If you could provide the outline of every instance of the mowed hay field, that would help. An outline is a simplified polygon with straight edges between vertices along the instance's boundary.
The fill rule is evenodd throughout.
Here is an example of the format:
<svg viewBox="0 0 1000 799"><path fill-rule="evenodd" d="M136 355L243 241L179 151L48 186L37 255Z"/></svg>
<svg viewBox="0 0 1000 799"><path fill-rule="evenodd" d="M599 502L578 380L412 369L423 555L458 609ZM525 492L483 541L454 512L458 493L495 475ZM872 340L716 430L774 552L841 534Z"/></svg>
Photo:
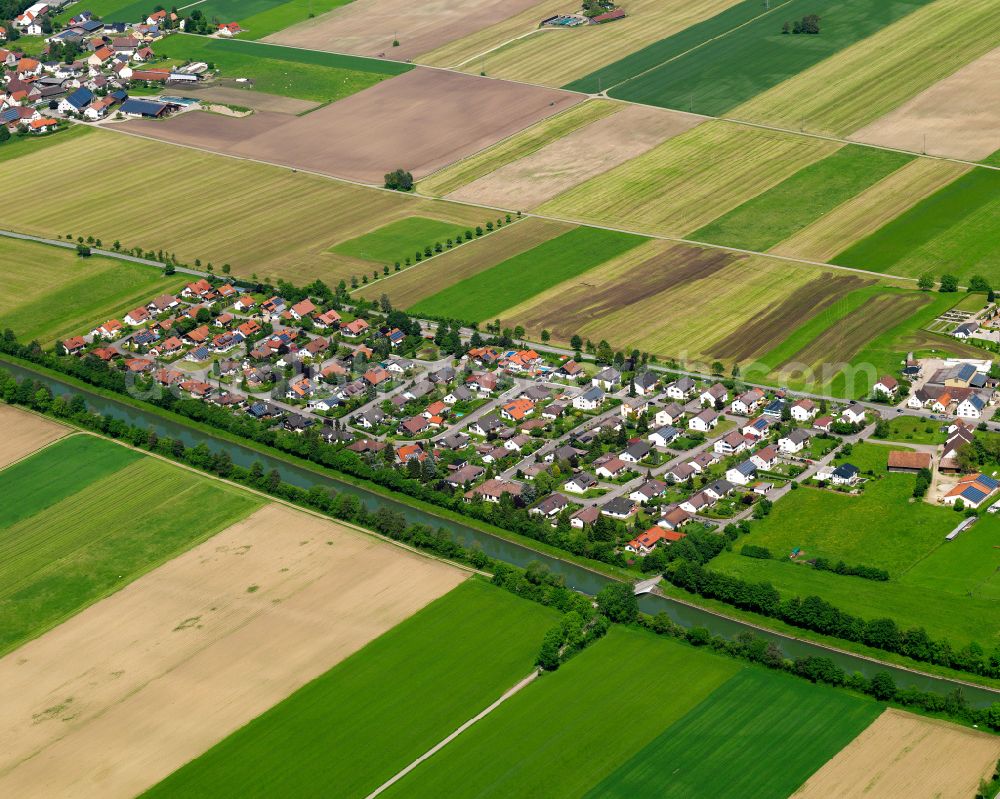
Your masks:
<svg viewBox="0 0 1000 799"><path fill-rule="evenodd" d="M833 688L811 684L789 675L748 668L737 674L681 719L675 722L585 795L589 799L661 799L684 799L695 796L747 796L783 799L873 722L882 710L881 705Z"/></svg>
<svg viewBox="0 0 1000 799"><path fill-rule="evenodd" d="M822 217L841 204L850 200L875 183L903 167L914 159L904 154L848 145L819 161L810 164L771 189L751 199L690 235L694 240L759 251L765 251Z"/></svg>
<svg viewBox="0 0 1000 799"><path fill-rule="evenodd" d="M583 182L645 153L666 140L683 133L705 121L702 117L640 106L629 106L611 116L594 122L550 143L533 153L505 166L449 194L447 198L502 207L532 208Z"/></svg>
<svg viewBox="0 0 1000 799"><path fill-rule="evenodd" d="M737 125L721 121L711 121L669 140L645 154L563 193L539 207L539 212L589 222L622 226L638 231L683 236L701 227L749 199L765 191L809 164L830 154L841 147L837 143Z"/></svg>
<svg viewBox="0 0 1000 799"><path fill-rule="evenodd" d="M826 213L769 250L776 254L818 261L828 261L857 241L871 234L918 202L967 172L971 167L953 162L927 158L915 158L905 165Z"/></svg>
<svg viewBox="0 0 1000 799"><path fill-rule="evenodd" d="M916 277L927 272L938 275L946 271L964 280L976 274L995 275L1000 266L1000 170L974 168L921 201L874 232L834 257L832 261L838 264Z"/></svg>
<svg viewBox="0 0 1000 799"><path fill-rule="evenodd" d="M507 308L642 244L646 239L636 235L589 227L577 227L522 253L455 283L422 300L410 309L416 314L474 322L492 319Z"/></svg>
<svg viewBox="0 0 1000 799"><path fill-rule="evenodd" d="M0 791L4 795L134 797L465 579L467 572L392 546L325 519L271 503L0 661L0 680L7 694L0 712Z"/></svg>
<svg viewBox="0 0 1000 799"><path fill-rule="evenodd" d="M325 796L364 797L490 704L530 672L545 631L557 621L558 613L475 579L468 580L384 634L166 779L147 793L146 797L203 796L224 797Z"/></svg>
<svg viewBox="0 0 1000 799"><path fill-rule="evenodd" d="M318 278L333 284L357 271L357 263L328 252L329 247L398 219L413 215L442 219L465 226L495 217L491 212L446 202L419 200L396 193L377 191L266 165L234 160L129 136L101 132L16 159L17 174L26 184L47 180L54 170L63 176L63 191L52 193L28 193L5 213L5 223L21 231L41 235L95 235L108 244L119 238L123 246L172 252L183 262L230 263L235 275L283 278L302 285ZM145 200L122 190L111 181L93 181L91 174L114 174L125 163L153 163L157 164L156 197ZM80 162L88 163L88 170L77 169Z"/></svg>
<svg viewBox="0 0 1000 799"><path fill-rule="evenodd" d="M478 797L482 798L580 796L661 732L668 724L682 717L741 668L737 662L641 632L615 626L606 636L551 674L547 674L515 695L385 792L385 797ZM649 680L642 691L625 690L629 675L670 674L673 678ZM587 744L599 730L600 746Z"/></svg>
<svg viewBox="0 0 1000 799"><path fill-rule="evenodd" d="M0 329L10 328L24 343L36 339L45 347L70 335L85 333L108 318L120 315L161 293L177 291L185 281L181 276L166 277L160 269L98 256L80 258L74 250L4 237L0 237L0 261L3 265L4 291L0 296Z"/></svg>
<svg viewBox="0 0 1000 799"><path fill-rule="evenodd" d="M1000 755L1000 737L892 709L887 709L877 720L814 775L794 795L795 799L825 799L834 796L850 799L869 797L932 796L941 799L964 799L975 795L980 779L989 779Z"/></svg>
<svg viewBox="0 0 1000 799"><path fill-rule="evenodd" d="M394 307L407 308L461 280L468 278L544 243L573 229L573 225L529 216L497 231L397 273L390 274L390 278L360 288L360 294L368 299L377 300L384 294L388 295Z"/></svg>
<svg viewBox="0 0 1000 799"><path fill-rule="evenodd" d="M635 66L647 71L608 90L611 97L718 116L825 60L933 1L929 0L897 0L888 4L883 0L788 0L771 4L768 12L759 4L749 4L748 13L757 15L747 22L730 28L713 39L690 42L691 49L667 56L673 60L649 63L653 58L640 60ZM809 14L817 14L821 19L819 35L782 35L784 21L799 20Z"/></svg>
<svg viewBox="0 0 1000 799"><path fill-rule="evenodd" d="M40 416L28 413L0 403L0 427L4 432L3 439L0 443L0 470L72 432L69 428Z"/></svg>
<svg viewBox="0 0 1000 799"><path fill-rule="evenodd" d="M836 135L848 134L873 121L997 46L1000 36L1000 20L993 0L935 0L889 26L729 111L729 116L785 127L792 127ZM970 90L984 100L983 93L989 90L988 72L982 81L974 81ZM823 18L820 37L826 36L827 14L815 9ZM880 3L888 8L900 5Z"/></svg>
<svg viewBox="0 0 1000 799"><path fill-rule="evenodd" d="M851 137L857 141L976 161L987 157L1000 148L1000 46L929 87L909 101L868 125L854 132Z"/></svg>
<svg viewBox="0 0 1000 799"><path fill-rule="evenodd" d="M127 585L141 575L260 506L258 499L157 459L87 435L77 435L53 445L0 472L0 489L9 504L0 516L0 652L6 652L49 629L90 604Z"/></svg>
<svg viewBox="0 0 1000 799"><path fill-rule="evenodd" d="M510 42L462 65L461 69L478 72L483 68L489 76L554 86L568 84L651 44L688 28L734 5L739 0L694 0L684 3L664 3L660 0L634 0L626 7L627 17L608 24L567 29L537 29L538 23L546 17L538 16L515 35L533 33ZM563 4L556 13L568 13L570 9Z"/></svg>
<svg viewBox="0 0 1000 799"><path fill-rule="evenodd" d="M608 116L619 113L627 107L623 104L599 99L590 99L528 127L512 136L435 173L420 181L418 188L422 193L437 196L442 196L536 152L552 142Z"/></svg>

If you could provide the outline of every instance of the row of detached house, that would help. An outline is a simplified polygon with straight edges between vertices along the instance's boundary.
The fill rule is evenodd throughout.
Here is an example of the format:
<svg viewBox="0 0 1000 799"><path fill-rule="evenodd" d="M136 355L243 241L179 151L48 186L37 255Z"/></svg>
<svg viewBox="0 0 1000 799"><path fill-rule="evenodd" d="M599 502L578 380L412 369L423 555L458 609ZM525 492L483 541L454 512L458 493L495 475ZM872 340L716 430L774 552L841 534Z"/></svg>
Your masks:
<svg viewBox="0 0 1000 799"><path fill-rule="evenodd" d="M1000 381L989 375L993 362L986 360L955 360L947 362L928 377L906 400L907 406L916 409L927 409L939 414L946 414L973 421L988 419L992 414L993 407L1000 403ZM915 364L916 376L920 376L920 366Z"/></svg>

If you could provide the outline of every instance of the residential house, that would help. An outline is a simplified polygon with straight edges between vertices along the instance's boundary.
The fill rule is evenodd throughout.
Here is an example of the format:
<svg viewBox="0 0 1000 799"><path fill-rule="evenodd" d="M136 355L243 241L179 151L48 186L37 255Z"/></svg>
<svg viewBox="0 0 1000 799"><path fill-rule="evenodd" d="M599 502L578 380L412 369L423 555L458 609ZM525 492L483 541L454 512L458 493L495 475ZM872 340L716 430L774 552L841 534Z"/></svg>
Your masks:
<svg viewBox="0 0 1000 799"><path fill-rule="evenodd" d="M727 471L725 477L731 483L742 486L749 484L756 476L758 468L756 464L751 460L747 460L728 470Z"/></svg>
<svg viewBox="0 0 1000 799"><path fill-rule="evenodd" d="M948 505L953 505L961 499L966 508L976 509L986 502L990 497L1000 486L1000 482L994 478L980 473L963 476L953 489L946 494L942 501Z"/></svg>
<svg viewBox="0 0 1000 799"><path fill-rule="evenodd" d="M723 498L731 494L736 489L736 484L726 479L720 479L712 482L704 487L703 491L711 500L715 501Z"/></svg>
<svg viewBox="0 0 1000 799"><path fill-rule="evenodd" d="M696 388L695 381L688 377L682 377L667 386L665 392L668 397L679 400L688 399L694 392Z"/></svg>
<svg viewBox="0 0 1000 799"><path fill-rule="evenodd" d="M750 459L758 469L765 471L770 471L778 464L778 449L772 444L761 448L751 455Z"/></svg>
<svg viewBox="0 0 1000 799"><path fill-rule="evenodd" d="M744 436L750 436L758 440L764 438L769 434L771 426L771 421L766 417L760 416L742 427L741 431Z"/></svg>
<svg viewBox="0 0 1000 799"><path fill-rule="evenodd" d="M640 504L644 504L655 498L662 496L666 492L667 484L657 479L649 479L638 488L629 494L630 499Z"/></svg>
<svg viewBox="0 0 1000 799"><path fill-rule="evenodd" d="M615 497L601 507L601 513L615 519L622 520L626 520L636 513L637 507L636 503L629 499L624 497Z"/></svg>
<svg viewBox="0 0 1000 799"><path fill-rule="evenodd" d="M468 427L469 431L475 434L483 436L488 436L506 427L502 421L494 414L487 414L475 421Z"/></svg>
<svg viewBox="0 0 1000 799"><path fill-rule="evenodd" d="M662 447L666 447L680 435L680 430L669 425L665 425L658 428L648 435L647 439L655 446Z"/></svg>
<svg viewBox="0 0 1000 799"><path fill-rule="evenodd" d="M363 319L356 319L340 328L340 334L346 338L355 339L361 338L366 335L369 329L369 323Z"/></svg>
<svg viewBox="0 0 1000 799"><path fill-rule="evenodd" d="M972 394L959 403L956 409L956 415L962 418L969 419L978 419L983 418L987 404L984 398L980 395Z"/></svg>
<svg viewBox="0 0 1000 799"><path fill-rule="evenodd" d="M720 416L717 412L711 409L706 409L690 419L688 425L689 429L700 432L707 432L715 427L718 423Z"/></svg>
<svg viewBox="0 0 1000 799"><path fill-rule="evenodd" d="M296 303L289 308L289 312L294 320L299 321L308 316L311 316L319 310L310 299L307 298L297 303Z"/></svg>
<svg viewBox="0 0 1000 799"><path fill-rule="evenodd" d="M572 403L574 408L581 410L590 411L597 410L603 402L605 397L605 393L600 387L595 385L573 399Z"/></svg>
<svg viewBox="0 0 1000 799"><path fill-rule="evenodd" d="M866 419L866 408L855 402L851 402L841 413L842 420L851 424L863 424Z"/></svg>
<svg viewBox="0 0 1000 799"><path fill-rule="evenodd" d="M657 526L653 526L627 543L625 549L642 557L648 555L660 542L672 543L685 537L685 534Z"/></svg>
<svg viewBox="0 0 1000 799"><path fill-rule="evenodd" d="M693 477L698 472L690 462L677 465L668 470L664 475L668 482L675 483L681 483Z"/></svg>
<svg viewBox="0 0 1000 799"><path fill-rule="evenodd" d="M592 386L601 388L605 391L614 391L620 383L622 377L621 372L613 367L607 367L595 375L591 381Z"/></svg>
<svg viewBox="0 0 1000 799"><path fill-rule="evenodd" d="M788 454L793 454L801 452L808 443L811 437L808 431L801 428L797 428L792 430L786 435L778 439L778 448L780 452Z"/></svg>
<svg viewBox="0 0 1000 799"><path fill-rule="evenodd" d="M569 500L564 496L558 493L554 493L539 501L529 509L528 513L540 515L546 518L552 518L562 512L569 504Z"/></svg>
<svg viewBox="0 0 1000 799"><path fill-rule="evenodd" d="M726 456L737 454L741 452L747 448L747 440L740 432L733 430L714 442L713 448L715 452Z"/></svg>
<svg viewBox="0 0 1000 799"><path fill-rule="evenodd" d="M682 420L686 413L681 405L677 403L671 403L663 408L658 410L655 415L655 423L660 426L675 425Z"/></svg>
<svg viewBox="0 0 1000 799"><path fill-rule="evenodd" d="M596 467L596 472L597 476L605 479L612 480L617 478L624 474L628 469L628 463L617 457L612 457L607 460Z"/></svg>
<svg viewBox="0 0 1000 799"><path fill-rule="evenodd" d="M655 373L648 371L635 376L630 385L634 388L635 392L640 396L647 396L655 393L659 378Z"/></svg>
<svg viewBox="0 0 1000 799"><path fill-rule="evenodd" d="M652 444L646 441L639 440L629 445L619 456L622 460L628 463L640 463L652 450Z"/></svg>
<svg viewBox="0 0 1000 799"><path fill-rule="evenodd" d="M600 510L597 506L591 505L580 509L571 515L570 520L570 525L575 529L583 529L588 525L593 525L598 519L600 515Z"/></svg>
<svg viewBox="0 0 1000 799"><path fill-rule="evenodd" d="M754 388L745 392L732 401L731 409L735 413L747 416L756 410L765 396L761 390Z"/></svg>
<svg viewBox="0 0 1000 799"><path fill-rule="evenodd" d="M699 401L704 405L714 407L719 403L725 403L728 399L728 391L725 386L720 383L716 383L704 391L699 396Z"/></svg>
<svg viewBox="0 0 1000 799"><path fill-rule="evenodd" d="M535 407L533 402L528 399L517 399L503 405L500 412L502 417L515 422L519 422L532 413Z"/></svg>
<svg viewBox="0 0 1000 799"><path fill-rule="evenodd" d="M465 494L466 501L471 501L475 496L487 502L497 504L505 493L515 497L519 497L523 488L520 483L495 478L491 478Z"/></svg>
<svg viewBox="0 0 1000 799"><path fill-rule="evenodd" d="M814 418L818 410L817 406L812 400L805 398L793 403L790 410L793 420L800 422L805 422Z"/></svg>

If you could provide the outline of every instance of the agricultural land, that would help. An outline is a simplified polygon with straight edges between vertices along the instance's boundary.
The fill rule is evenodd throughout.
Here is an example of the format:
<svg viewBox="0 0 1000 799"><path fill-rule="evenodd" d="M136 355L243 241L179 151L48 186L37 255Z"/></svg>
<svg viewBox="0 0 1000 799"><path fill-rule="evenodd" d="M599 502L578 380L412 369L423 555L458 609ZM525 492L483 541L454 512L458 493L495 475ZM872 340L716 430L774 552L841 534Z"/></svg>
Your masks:
<svg viewBox="0 0 1000 799"><path fill-rule="evenodd" d="M0 768L0 786L5 794L23 795L41 787L46 794L64 794L85 787L104 796L135 796L466 578L462 570L390 547L334 523L270 504L148 574L0 661L0 673L12 692L2 711L3 762ZM206 496L189 510L200 521L218 513L219 503ZM260 503L241 490L231 490L243 512ZM174 467L147 459L136 464L152 463L188 476ZM168 522L191 524L178 521L176 508Z"/></svg>
<svg viewBox="0 0 1000 799"><path fill-rule="evenodd" d="M148 792L150 797L209 792L218 796L268 796L279 790L301 793L334 791L343 796L365 796L490 703L529 673L540 639L557 614L476 580L467 581L424 608L232 735ZM286 742L284 749L273 746L276 735Z"/></svg>
<svg viewBox="0 0 1000 799"><path fill-rule="evenodd" d="M27 414L5 405L0 405L0 419L4 432L3 446L0 450L0 468L4 468L61 438L69 433L70 429L41 417Z"/></svg>

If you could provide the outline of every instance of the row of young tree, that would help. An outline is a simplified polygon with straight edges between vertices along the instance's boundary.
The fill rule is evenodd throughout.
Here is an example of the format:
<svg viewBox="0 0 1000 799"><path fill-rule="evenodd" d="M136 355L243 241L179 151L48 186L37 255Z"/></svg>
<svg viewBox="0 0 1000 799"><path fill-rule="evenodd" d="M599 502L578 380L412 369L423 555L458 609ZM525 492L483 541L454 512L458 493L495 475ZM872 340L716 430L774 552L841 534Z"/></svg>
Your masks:
<svg viewBox="0 0 1000 799"><path fill-rule="evenodd" d="M780 620L793 626L905 656L912 659L993 678L1000 678L1000 644L988 654L975 641L957 650L947 639L932 639L922 627L901 630L892 618L864 619L844 611L818 596L781 598L777 589L769 582L753 582L711 570L698 563L683 560L663 575L671 584L702 597L719 600L735 607Z"/></svg>

